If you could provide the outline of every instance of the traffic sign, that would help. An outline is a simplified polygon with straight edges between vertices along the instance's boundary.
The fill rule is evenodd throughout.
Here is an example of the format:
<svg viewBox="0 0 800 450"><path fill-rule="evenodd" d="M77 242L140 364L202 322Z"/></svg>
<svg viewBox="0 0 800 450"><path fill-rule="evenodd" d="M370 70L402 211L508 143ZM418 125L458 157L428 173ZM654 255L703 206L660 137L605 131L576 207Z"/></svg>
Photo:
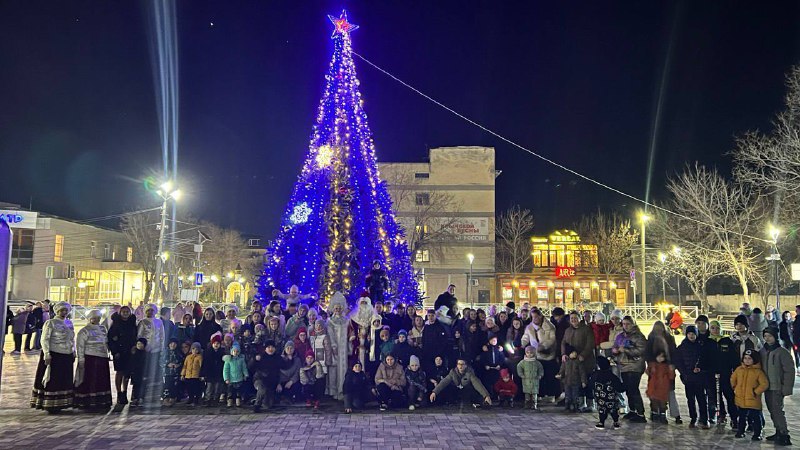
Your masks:
<svg viewBox="0 0 800 450"><path fill-rule="evenodd" d="M194 280L195 286L202 286L203 282L204 276L203 272L196 272L195 274L195 278Z"/></svg>
<svg viewBox="0 0 800 450"><path fill-rule="evenodd" d="M800 281L800 264L796 263L792 263L794 264L791 264L791 277L793 281Z"/></svg>
<svg viewBox="0 0 800 450"><path fill-rule="evenodd" d="M635 270L631 270L630 272L630 276L631 280L635 280L636 278L636 272Z"/></svg>

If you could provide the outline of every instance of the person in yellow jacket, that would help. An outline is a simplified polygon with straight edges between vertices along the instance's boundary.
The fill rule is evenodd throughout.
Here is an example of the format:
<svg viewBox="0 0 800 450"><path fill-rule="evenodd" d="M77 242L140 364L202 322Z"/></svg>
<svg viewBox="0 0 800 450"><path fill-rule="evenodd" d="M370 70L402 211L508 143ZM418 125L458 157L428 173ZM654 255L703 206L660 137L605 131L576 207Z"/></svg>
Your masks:
<svg viewBox="0 0 800 450"><path fill-rule="evenodd" d="M762 426L761 419L762 401L761 396L768 388L769 383L766 375L763 371L760 364L760 355L758 351L749 349L744 352L742 359L742 365L737 368L731 377L731 384L734 390L735 398L735 403L739 410L737 438L743 438L746 425L752 423L753 432L752 441L762 441Z"/></svg>
<svg viewBox="0 0 800 450"><path fill-rule="evenodd" d="M190 353L185 359L181 374L181 380L185 382L189 395L188 406L199 405L201 396L203 391L203 380L200 375L203 357L202 352L202 347L200 343L194 342L191 347Z"/></svg>

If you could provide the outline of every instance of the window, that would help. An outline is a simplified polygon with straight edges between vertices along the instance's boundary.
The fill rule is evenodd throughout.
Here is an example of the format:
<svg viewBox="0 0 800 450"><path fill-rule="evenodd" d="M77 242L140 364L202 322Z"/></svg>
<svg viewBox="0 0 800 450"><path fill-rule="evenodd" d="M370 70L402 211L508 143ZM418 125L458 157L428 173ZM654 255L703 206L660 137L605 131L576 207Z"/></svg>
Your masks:
<svg viewBox="0 0 800 450"><path fill-rule="evenodd" d="M429 193L417 193L415 198L417 207L418 206L426 206L430 204L430 197Z"/></svg>
<svg viewBox="0 0 800 450"><path fill-rule="evenodd" d="M426 293L427 289L427 281L423 279L418 281L418 290L421 295L423 295Z"/></svg>
<svg viewBox="0 0 800 450"><path fill-rule="evenodd" d="M429 250L419 250L416 252L416 256L415 258L416 262L430 262L430 255Z"/></svg>
<svg viewBox="0 0 800 450"><path fill-rule="evenodd" d="M430 177L430 173L418 172L416 173L415 174L415 178L418 179L427 179Z"/></svg>
<svg viewBox="0 0 800 450"><path fill-rule="evenodd" d="M422 235L428 233L428 226L426 225L417 225L415 228L417 233Z"/></svg>
<svg viewBox="0 0 800 450"><path fill-rule="evenodd" d="M537 299L547 301L549 298L549 292L547 288L538 288L537 291Z"/></svg>
<svg viewBox="0 0 800 450"><path fill-rule="evenodd" d="M249 239L248 242L248 246L251 247L259 247L261 246L260 241L260 239Z"/></svg>
<svg viewBox="0 0 800 450"><path fill-rule="evenodd" d="M132 247L127 247L126 258L127 262L133 262L133 251Z"/></svg>
<svg viewBox="0 0 800 450"><path fill-rule="evenodd" d="M61 235L56 235L55 238L54 261L55 262L63 262L64 237Z"/></svg>
<svg viewBox="0 0 800 450"><path fill-rule="evenodd" d="M97 245L96 241L91 241L90 248L90 256L91 258L95 258L97 257L96 252L96 245Z"/></svg>
<svg viewBox="0 0 800 450"><path fill-rule="evenodd" d="M110 260L112 255L111 252L111 246L109 243L105 243L104 246L103 255L103 259L106 260Z"/></svg>
<svg viewBox="0 0 800 450"><path fill-rule="evenodd" d="M20 229L15 231L13 238L11 258L11 264L15 265L20 264L32 264L34 247L35 230L29 229Z"/></svg>
<svg viewBox="0 0 800 450"><path fill-rule="evenodd" d="M514 296L513 295L513 287L509 284L510 285L505 285L503 286L501 291L502 299L505 300L513 300Z"/></svg>

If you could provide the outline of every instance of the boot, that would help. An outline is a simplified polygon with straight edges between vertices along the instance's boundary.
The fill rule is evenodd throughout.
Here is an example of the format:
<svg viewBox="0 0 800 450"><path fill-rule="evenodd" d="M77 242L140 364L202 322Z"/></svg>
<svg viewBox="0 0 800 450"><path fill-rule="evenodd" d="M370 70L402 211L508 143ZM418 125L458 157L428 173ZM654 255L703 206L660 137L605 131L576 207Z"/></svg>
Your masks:
<svg viewBox="0 0 800 450"><path fill-rule="evenodd" d="M781 434L777 432L775 434L768 436L765 439L768 441L776 441L780 438Z"/></svg>
<svg viewBox="0 0 800 450"><path fill-rule="evenodd" d="M234 400L232 399L228 399L227 402L227 407L232 408L234 404Z"/></svg>
<svg viewBox="0 0 800 450"><path fill-rule="evenodd" d="M241 406L241 398L237 398L235 402L236 402L236 406L239 407Z"/></svg>
<svg viewBox="0 0 800 450"><path fill-rule="evenodd" d="M788 433L786 434L781 434L779 439L775 441L777 445L786 446L791 446L792 444L789 434Z"/></svg>
<svg viewBox="0 0 800 450"><path fill-rule="evenodd" d="M125 391L120 391L122 392L118 392L117 401L119 405L124 405L128 404L127 392Z"/></svg>

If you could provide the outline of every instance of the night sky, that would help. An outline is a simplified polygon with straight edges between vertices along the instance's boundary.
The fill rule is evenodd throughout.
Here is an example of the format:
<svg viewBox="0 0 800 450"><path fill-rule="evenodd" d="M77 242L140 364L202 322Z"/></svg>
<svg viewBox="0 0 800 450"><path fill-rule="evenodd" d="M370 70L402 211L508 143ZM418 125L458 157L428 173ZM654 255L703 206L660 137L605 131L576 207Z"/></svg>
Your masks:
<svg viewBox="0 0 800 450"><path fill-rule="evenodd" d="M333 44L328 16L348 7L350 20L362 28L352 33L354 49L412 85L513 140L578 171L640 197L647 195L648 163L656 113L661 98L650 198L664 198L664 179L695 159L729 172L733 138L749 129L767 129L774 113L782 107L784 73L800 59L800 5L796 2L511 2L419 1L342 2L184 1L178 3L180 110L179 174L186 196L184 204L192 216L268 237L274 233L304 157ZM141 180L162 166L146 3L95 1L43 2L7 0L0 3L0 139L0 200L71 218L86 219L157 205L157 199L145 192ZM571 225L583 214L602 208L631 212L638 206L626 199L582 181L512 147L453 116L363 63L355 60L380 161L423 161L432 146L489 145L497 148L497 210L516 203L533 210L539 234Z"/></svg>

